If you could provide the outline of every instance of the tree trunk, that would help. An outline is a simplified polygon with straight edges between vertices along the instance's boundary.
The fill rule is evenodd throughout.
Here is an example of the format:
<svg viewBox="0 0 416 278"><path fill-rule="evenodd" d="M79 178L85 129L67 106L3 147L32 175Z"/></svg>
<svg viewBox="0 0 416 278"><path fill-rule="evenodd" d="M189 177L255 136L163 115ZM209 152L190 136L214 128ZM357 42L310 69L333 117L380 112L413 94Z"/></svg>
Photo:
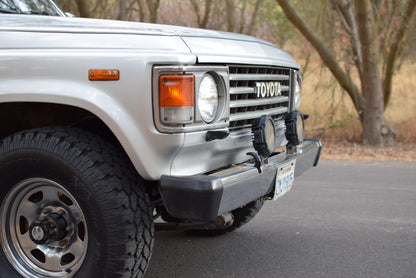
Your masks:
<svg viewBox="0 0 416 278"><path fill-rule="evenodd" d="M384 119L383 115L384 109L383 91L380 68L379 46L377 36L376 24L374 24L374 17L371 4L369 0L355 0L359 35L361 43L363 63L362 84L362 91L365 98L365 107L363 127L363 144L366 144L376 146L381 146L383 143L381 131L384 124Z"/></svg>
<svg viewBox="0 0 416 278"><path fill-rule="evenodd" d="M205 2L205 6L204 15L203 19L201 23L201 28L207 28L208 21L209 19L210 13L212 2L212 0L206 0Z"/></svg>
<svg viewBox="0 0 416 278"><path fill-rule="evenodd" d="M117 20L123 20L125 17L127 10L126 0L120 0L119 5L119 12L117 16Z"/></svg>
<svg viewBox="0 0 416 278"><path fill-rule="evenodd" d="M160 4L160 0L146 0L147 5L150 13L150 22L153 23L157 23L158 9Z"/></svg>
<svg viewBox="0 0 416 278"><path fill-rule="evenodd" d="M241 10L240 17L240 22L239 33L243 33L244 32L245 24L245 14L247 6L247 0L244 0L243 3Z"/></svg>
<svg viewBox="0 0 416 278"><path fill-rule="evenodd" d="M226 7L227 21L227 31L232 32L236 31L235 30L235 7L234 0L225 0Z"/></svg>
<svg viewBox="0 0 416 278"><path fill-rule="evenodd" d="M80 16L81 17L86 17L84 18L90 17L87 6L87 1L81 0L75 0L75 1L77 5Z"/></svg>

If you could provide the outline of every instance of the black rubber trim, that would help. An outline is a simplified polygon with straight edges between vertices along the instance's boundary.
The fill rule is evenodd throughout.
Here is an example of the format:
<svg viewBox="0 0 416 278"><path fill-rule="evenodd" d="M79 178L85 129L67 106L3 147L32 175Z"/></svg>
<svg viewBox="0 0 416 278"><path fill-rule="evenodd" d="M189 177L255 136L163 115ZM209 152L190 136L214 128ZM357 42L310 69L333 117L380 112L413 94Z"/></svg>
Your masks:
<svg viewBox="0 0 416 278"><path fill-rule="evenodd" d="M220 178L213 177L209 176L200 175L196 176L179 177L167 176L162 176L160 182L160 191L166 208L170 215L181 219L192 220L204 220L208 221L213 220L216 218L219 208L223 192L223 185Z"/></svg>

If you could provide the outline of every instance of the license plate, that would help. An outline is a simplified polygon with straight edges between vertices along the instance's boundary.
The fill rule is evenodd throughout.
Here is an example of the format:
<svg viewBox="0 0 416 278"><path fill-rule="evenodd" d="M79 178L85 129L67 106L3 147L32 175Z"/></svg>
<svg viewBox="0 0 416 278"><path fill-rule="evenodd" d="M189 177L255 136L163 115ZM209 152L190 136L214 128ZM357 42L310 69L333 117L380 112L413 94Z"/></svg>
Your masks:
<svg viewBox="0 0 416 278"><path fill-rule="evenodd" d="M275 188L273 200L276 200L285 194L292 188L294 181L295 161L294 161L290 163L279 167L277 172Z"/></svg>

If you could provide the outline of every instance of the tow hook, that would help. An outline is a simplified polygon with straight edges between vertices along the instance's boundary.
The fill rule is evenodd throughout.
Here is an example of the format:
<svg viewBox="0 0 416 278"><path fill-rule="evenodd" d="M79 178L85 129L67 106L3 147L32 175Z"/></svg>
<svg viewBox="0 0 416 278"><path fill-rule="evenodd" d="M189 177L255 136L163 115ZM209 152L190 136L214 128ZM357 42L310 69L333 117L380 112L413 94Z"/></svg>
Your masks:
<svg viewBox="0 0 416 278"><path fill-rule="evenodd" d="M225 229L231 226L234 222L234 218L232 214L232 213L227 212L229 213L225 213L219 216L217 216L217 218L215 222L216 226L215 229Z"/></svg>
<svg viewBox="0 0 416 278"><path fill-rule="evenodd" d="M262 164L262 160L258 154L253 152L250 152L246 154L249 155L253 157L254 158L254 162L255 166L257 169L260 175L262 173L262 169L261 168Z"/></svg>

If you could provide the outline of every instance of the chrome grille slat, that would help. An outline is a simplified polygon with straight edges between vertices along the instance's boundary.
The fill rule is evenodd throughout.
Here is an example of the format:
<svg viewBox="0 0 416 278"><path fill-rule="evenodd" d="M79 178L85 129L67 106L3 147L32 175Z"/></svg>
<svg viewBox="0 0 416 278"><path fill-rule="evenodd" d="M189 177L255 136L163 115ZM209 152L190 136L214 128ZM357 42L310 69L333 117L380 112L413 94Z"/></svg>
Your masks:
<svg viewBox="0 0 416 278"><path fill-rule="evenodd" d="M289 80L289 76L284 75L266 74L230 74L230 81L274 81Z"/></svg>
<svg viewBox="0 0 416 278"><path fill-rule="evenodd" d="M239 120L237 121L252 119L260 118L262 115L271 114L279 114L283 113L288 112L288 108L286 107L278 107L280 108L273 109L256 111L252 112L247 112L237 113L230 115L230 119L231 123L233 121Z"/></svg>
<svg viewBox="0 0 416 278"><path fill-rule="evenodd" d="M260 99L240 100L234 101L230 103L230 108L247 107L257 106L262 105L274 104L279 103L286 102L290 99L288 97L284 96L282 97L270 98Z"/></svg>
<svg viewBox="0 0 416 278"><path fill-rule="evenodd" d="M230 94L253 94L255 93L255 89L250 87L238 87L236 88L230 88Z"/></svg>
<svg viewBox="0 0 416 278"><path fill-rule="evenodd" d="M291 70L287 68L259 66L229 65L230 79L230 123L229 130L234 132L251 129L253 120L259 118L264 115L269 115L275 119L282 119L288 111L289 107ZM280 83L281 95L276 97L258 98L255 90L256 82L269 82L276 81Z"/></svg>

